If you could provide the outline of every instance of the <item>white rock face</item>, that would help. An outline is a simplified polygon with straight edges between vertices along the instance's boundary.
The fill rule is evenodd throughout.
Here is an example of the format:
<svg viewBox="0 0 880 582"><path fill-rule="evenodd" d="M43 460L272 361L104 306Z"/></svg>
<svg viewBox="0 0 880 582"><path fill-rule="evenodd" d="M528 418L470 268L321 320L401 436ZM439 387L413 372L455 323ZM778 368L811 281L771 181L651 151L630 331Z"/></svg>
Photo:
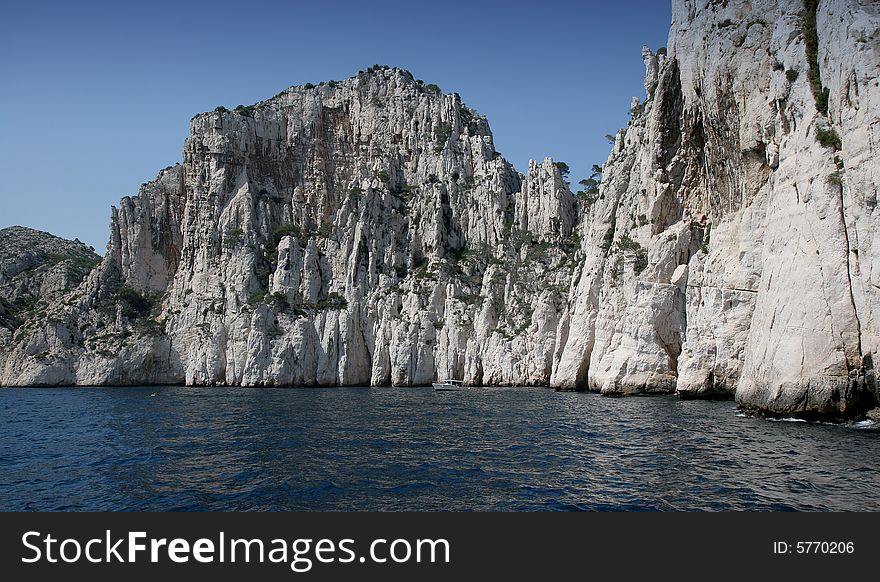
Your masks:
<svg viewBox="0 0 880 582"><path fill-rule="evenodd" d="M109 249L102 264L58 311L53 328L34 320L23 326L0 376L3 384L120 384L166 382L205 385L425 385L440 376L461 377L473 383L548 384L552 369L558 319L566 304L571 271L582 251L570 234L578 220L578 204L556 164L548 158L522 176L495 152L487 121L463 105L456 94L446 95L399 69L378 68L343 82L291 89L254 107L231 113L222 109L194 117L182 164L168 169L113 211ZM30 355L45 352L51 356L38 361Z"/></svg>
<svg viewBox="0 0 880 582"><path fill-rule="evenodd" d="M875 3L839 0L822 2L816 16L820 78L830 95L827 115L819 110L810 86L802 1L675 2L668 54L658 66L650 51L645 53L647 103L618 140L606 166L602 192L583 224L587 256L576 295L564 315L552 384L562 387L584 386L610 393L676 391L684 397L734 394L743 407L767 413L835 416L851 414L877 396L872 362L877 348L876 317L878 287L870 285L871 266L876 259L874 209L880 169L876 155L880 66L880 7ZM641 273L631 268L640 253L648 261ZM839 148L825 133L830 129L841 137Z"/></svg>
<svg viewBox="0 0 880 582"><path fill-rule="evenodd" d="M616 136L597 192L571 193L560 166L548 158L519 175L496 151L487 122L459 101L399 69L374 68L346 81L292 89L238 112L219 110L194 117L182 164L169 169L114 211L108 255L47 323L31 319L4 341L0 384L173 382L212 385L411 385L451 376L476 384L535 384L616 394L676 392L683 397L734 396L744 408L772 414L847 416L859 413L878 399L872 363L880 341L880 236L874 215L880 175L880 6L863 0L823 0L815 14L817 53L813 63L806 42L811 21L800 0L674 0L668 50L644 51L646 100L633 99L633 120Z"/></svg>

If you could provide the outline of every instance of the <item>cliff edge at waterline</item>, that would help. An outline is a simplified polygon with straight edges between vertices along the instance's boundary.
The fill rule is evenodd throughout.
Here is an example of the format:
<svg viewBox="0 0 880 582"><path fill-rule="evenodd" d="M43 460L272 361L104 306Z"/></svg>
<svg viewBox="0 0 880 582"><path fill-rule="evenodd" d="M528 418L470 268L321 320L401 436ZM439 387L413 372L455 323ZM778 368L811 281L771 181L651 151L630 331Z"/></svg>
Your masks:
<svg viewBox="0 0 880 582"><path fill-rule="evenodd" d="M496 151L488 120L451 95L401 69L376 66L344 81L294 87L253 106L216 110L193 117L182 160L114 208L106 255L78 284L54 286L52 300L35 292L8 317L9 303L0 306L0 385L101 385L173 383L196 385L415 385L450 376L478 385L533 384L614 394L677 393L683 397L734 397L743 408L759 413L850 418L877 403L873 358L878 349L880 222L874 215L880 174L880 5L862 0L674 1L668 48L644 52L646 99L633 99L631 123L616 134L608 160L573 193L565 164L548 158L520 173Z"/></svg>

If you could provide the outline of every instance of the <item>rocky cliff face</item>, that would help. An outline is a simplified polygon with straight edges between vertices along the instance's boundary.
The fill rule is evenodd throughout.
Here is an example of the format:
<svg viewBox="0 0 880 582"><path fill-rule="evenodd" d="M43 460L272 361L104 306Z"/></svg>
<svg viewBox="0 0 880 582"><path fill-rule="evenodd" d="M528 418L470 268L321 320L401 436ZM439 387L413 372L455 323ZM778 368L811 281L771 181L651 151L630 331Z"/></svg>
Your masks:
<svg viewBox="0 0 880 582"><path fill-rule="evenodd" d="M11 227L0 230L0 342L10 339L12 329L16 328L25 320L48 307L78 285L84 278L102 259L93 250L78 240L70 241L46 233L23 227Z"/></svg>
<svg viewBox="0 0 880 582"><path fill-rule="evenodd" d="M573 231L578 220L578 205L554 162L533 163L524 177L496 153L487 121L461 103L457 94L444 94L399 69L376 67L344 82L292 88L267 101L231 112L223 109L194 117L182 164L168 169L113 211L110 243L103 262L48 322L26 321L9 341L2 377L4 384L99 384L168 382L207 385L252 385L425 384L440 375L493 384L547 383L551 372L558 318L566 306L570 276L581 250ZM49 355L38 360L32 357L37 349Z"/></svg>
<svg viewBox="0 0 880 582"><path fill-rule="evenodd" d="M874 213L880 171L877 159L880 66L880 7L865 0L677 1L667 50L644 52L646 101L634 100L632 122L618 133L598 190L573 195L559 166L548 159L520 174L496 152L487 121L459 100L399 69L376 67L346 81L292 88L269 100L231 112L222 108L193 118L182 164L166 170L114 210L109 249L102 263L46 320L25 320L3 341L2 384L105 384L162 382L213 385L425 384L440 375L479 384L538 384L616 394L674 392L686 397L732 396L748 409L781 414L846 416L856 414L877 399L872 360L877 348Z"/></svg>
<svg viewBox="0 0 880 582"><path fill-rule="evenodd" d="M605 167L604 195L590 209L584 224L586 258L567 313L569 342L562 342L552 384L565 387L586 386L607 393L673 391L687 397L735 394L742 407L779 414L847 416L877 397L872 359L877 348L877 286L873 284L877 219L873 215L880 171L877 159L880 64L880 7L873 1L768 1L675 1L667 54L645 53L649 100L636 106L633 122L619 136Z"/></svg>

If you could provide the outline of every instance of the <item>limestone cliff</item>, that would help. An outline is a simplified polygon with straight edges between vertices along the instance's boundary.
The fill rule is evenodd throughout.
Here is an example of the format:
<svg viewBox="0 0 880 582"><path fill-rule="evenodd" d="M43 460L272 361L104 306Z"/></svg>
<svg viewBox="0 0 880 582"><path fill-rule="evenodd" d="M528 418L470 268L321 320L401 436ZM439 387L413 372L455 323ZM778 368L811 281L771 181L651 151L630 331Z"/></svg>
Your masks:
<svg viewBox="0 0 880 582"><path fill-rule="evenodd" d="M879 242L874 215L880 170L876 157L880 126L880 6L866 0L675 0L668 49L644 52L646 100L634 99L631 123L617 135L598 187L573 195L563 165L547 159L520 174L496 152L488 122L459 100L397 68L375 67L345 81L294 87L254 106L218 110L193 117L182 164L168 169L113 211L109 248L101 265L46 318L29 318L1 339L0 381L3 385L161 383L212 385L411 385L451 376L476 384L537 384L615 394L675 392L684 397L735 396L744 408L776 414L851 416L877 400L872 359L877 349Z"/></svg>
<svg viewBox="0 0 880 582"><path fill-rule="evenodd" d="M36 318L22 323L9 342L2 377L3 384L183 383L205 385L254 385L425 384L440 375L489 384L547 383L551 374L558 316L566 307L570 275L581 249L572 232L578 220L578 206L558 166L548 159L521 175L495 151L488 123L453 94L446 94L399 69L375 67L348 80L290 89L267 101L230 111L223 108L193 118L182 164L168 169L113 211L110 242L102 264L47 321Z"/></svg>
<svg viewBox="0 0 880 582"><path fill-rule="evenodd" d="M89 247L77 240L69 241L47 233L23 227L0 228L0 342L9 339L11 329L18 327L23 321L48 308L52 303L61 299L81 282L86 275L100 262L100 257Z"/></svg>
<svg viewBox="0 0 880 582"><path fill-rule="evenodd" d="M588 386L606 393L674 391L685 397L734 394L744 408L771 413L838 416L852 414L877 398L872 360L877 348L876 233L875 201L880 175L877 158L880 64L880 7L876 2L828 0L819 3L796 0L762 1L675 1L668 50L661 54L645 53L647 102L634 104L634 121L619 135L606 165L602 193L583 222L586 257L572 301L562 320L567 320L552 383L564 387Z"/></svg>

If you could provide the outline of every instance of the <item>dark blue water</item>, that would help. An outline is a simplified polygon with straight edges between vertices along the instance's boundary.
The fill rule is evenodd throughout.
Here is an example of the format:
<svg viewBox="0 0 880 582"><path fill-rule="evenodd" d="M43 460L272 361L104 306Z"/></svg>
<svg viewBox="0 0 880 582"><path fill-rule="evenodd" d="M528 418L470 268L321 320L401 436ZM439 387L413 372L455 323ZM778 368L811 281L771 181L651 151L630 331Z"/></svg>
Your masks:
<svg viewBox="0 0 880 582"><path fill-rule="evenodd" d="M736 416L733 402L680 401L672 397L611 399L584 393L558 393L545 389L490 389L437 393L429 388L238 389L158 388L0 389L0 510L837 510L880 510L880 431L873 428L769 421Z"/></svg>

